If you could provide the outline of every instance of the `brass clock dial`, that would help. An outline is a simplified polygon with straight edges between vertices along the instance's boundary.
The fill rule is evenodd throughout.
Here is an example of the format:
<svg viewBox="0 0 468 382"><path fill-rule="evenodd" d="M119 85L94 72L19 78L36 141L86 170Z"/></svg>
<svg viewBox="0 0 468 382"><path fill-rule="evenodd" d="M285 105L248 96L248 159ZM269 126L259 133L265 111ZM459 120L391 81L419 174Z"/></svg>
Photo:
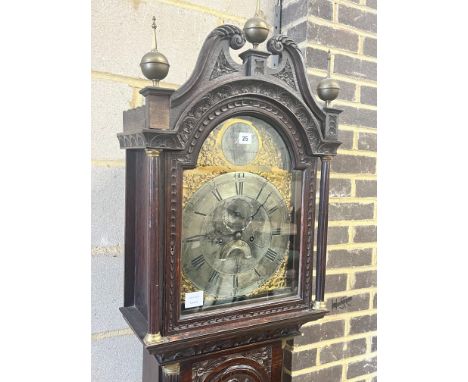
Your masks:
<svg viewBox="0 0 468 382"><path fill-rule="evenodd" d="M274 273L287 255L289 248L289 234L290 218L286 204L274 185L261 176L247 172L230 172L216 177L199 188L187 202L183 212L182 265L185 276L199 289L212 296L226 298L247 295L267 281Z"/></svg>
<svg viewBox="0 0 468 382"><path fill-rule="evenodd" d="M298 224L300 217L300 199L302 175L300 171L293 169L290 154L285 142L276 130L266 121L250 116L237 116L222 122L209 133L200 150L195 168L184 169L182 203L183 207L180 262L181 282L180 286L181 314L190 314L207 309L262 299L282 298L297 294L300 240L298 233Z"/></svg>

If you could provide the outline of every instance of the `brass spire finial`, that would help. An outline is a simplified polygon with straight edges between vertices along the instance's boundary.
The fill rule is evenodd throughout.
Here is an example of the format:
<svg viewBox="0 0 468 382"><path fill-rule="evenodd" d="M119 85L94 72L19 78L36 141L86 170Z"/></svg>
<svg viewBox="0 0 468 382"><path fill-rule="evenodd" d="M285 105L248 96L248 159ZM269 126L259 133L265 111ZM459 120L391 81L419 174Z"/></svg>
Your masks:
<svg viewBox="0 0 468 382"><path fill-rule="evenodd" d="M253 44L253 48L256 49L260 43L264 42L267 38L270 30L268 23L264 20L262 12L260 8L260 0L257 0L255 13L253 17L247 20L244 26L244 31L247 41Z"/></svg>
<svg viewBox="0 0 468 382"><path fill-rule="evenodd" d="M158 51L157 43L156 28L157 30L156 19L153 15L152 22L153 20L152 26L154 37L154 49L144 55L140 63L140 67L145 77L153 81L153 86L155 87L159 86L159 81L166 77L168 73L170 65L167 59L163 54Z"/></svg>
<svg viewBox="0 0 468 382"><path fill-rule="evenodd" d="M337 81L331 78L331 53L328 49L327 60L327 77L321 80L317 87L317 92L320 99L326 102L326 107L329 107L331 101L337 98L339 93L340 87Z"/></svg>
<svg viewBox="0 0 468 382"><path fill-rule="evenodd" d="M260 8L260 0L257 0L255 15L255 16L259 17L261 16L260 11L261 13Z"/></svg>
<svg viewBox="0 0 468 382"><path fill-rule="evenodd" d="M153 22L152 25L154 37L154 50L158 51L157 50L158 48L157 45L157 41L156 28L157 30L156 19L154 15L152 18Z"/></svg>

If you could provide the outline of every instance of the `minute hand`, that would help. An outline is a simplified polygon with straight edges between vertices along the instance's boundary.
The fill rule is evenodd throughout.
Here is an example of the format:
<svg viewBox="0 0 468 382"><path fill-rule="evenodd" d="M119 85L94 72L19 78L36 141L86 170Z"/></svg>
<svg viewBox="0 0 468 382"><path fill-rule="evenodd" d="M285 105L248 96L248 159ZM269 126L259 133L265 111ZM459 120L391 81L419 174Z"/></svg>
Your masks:
<svg viewBox="0 0 468 382"><path fill-rule="evenodd" d="M272 193L271 191L267 196L262 204L258 207L256 211L251 217L251 219L253 219L259 211L261 207L265 206L264 205L267 201Z"/></svg>

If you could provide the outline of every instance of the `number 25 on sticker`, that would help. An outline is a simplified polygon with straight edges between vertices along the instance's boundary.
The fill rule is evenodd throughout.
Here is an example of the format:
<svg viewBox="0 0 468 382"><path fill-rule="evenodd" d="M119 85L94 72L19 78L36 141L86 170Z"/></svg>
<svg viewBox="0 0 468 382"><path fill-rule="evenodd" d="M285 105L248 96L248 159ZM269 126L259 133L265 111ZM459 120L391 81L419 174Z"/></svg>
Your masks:
<svg viewBox="0 0 468 382"><path fill-rule="evenodd" d="M239 133L239 138L238 143L241 144L251 144L252 142L252 133Z"/></svg>

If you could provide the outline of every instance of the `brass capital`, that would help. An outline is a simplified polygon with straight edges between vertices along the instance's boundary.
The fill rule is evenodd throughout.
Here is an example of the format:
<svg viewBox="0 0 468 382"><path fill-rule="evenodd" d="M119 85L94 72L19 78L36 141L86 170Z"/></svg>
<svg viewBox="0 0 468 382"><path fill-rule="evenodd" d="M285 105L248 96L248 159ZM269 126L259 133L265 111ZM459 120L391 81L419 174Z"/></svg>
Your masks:
<svg viewBox="0 0 468 382"><path fill-rule="evenodd" d="M154 149L145 149L146 155L151 158L155 157L159 157L160 155L160 150Z"/></svg>
<svg viewBox="0 0 468 382"><path fill-rule="evenodd" d="M323 301L319 301L315 300L313 304L313 310L326 310L326 303Z"/></svg>
<svg viewBox="0 0 468 382"><path fill-rule="evenodd" d="M152 345L158 343L162 341L162 337L160 333L159 332L154 334L150 333L147 333L144 338L143 341L146 345Z"/></svg>
<svg viewBox="0 0 468 382"><path fill-rule="evenodd" d="M283 338L282 338L281 342L282 340L282 346L281 344L283 350L286 346L287 344L287 339Z"/></svg>
<svg viewBox="0 0 468 382"><path fill-rule="evenodd" d="M165 374L168 375L178 375L180 372L180 364L178 363L175 363L171 364L165 365L162 367Z"/></svg>

